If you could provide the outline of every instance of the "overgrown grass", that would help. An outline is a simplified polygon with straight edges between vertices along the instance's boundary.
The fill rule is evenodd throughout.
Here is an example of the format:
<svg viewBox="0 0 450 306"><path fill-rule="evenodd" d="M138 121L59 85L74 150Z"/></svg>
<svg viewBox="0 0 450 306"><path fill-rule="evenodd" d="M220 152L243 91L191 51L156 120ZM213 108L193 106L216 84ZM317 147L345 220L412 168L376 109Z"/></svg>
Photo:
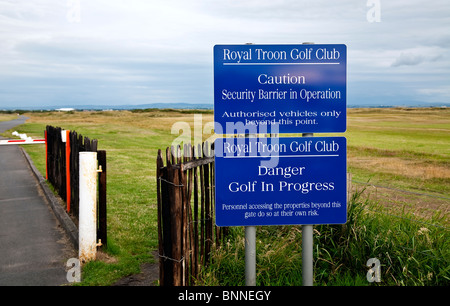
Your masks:
<svg viewBox="0 0 450 306"><path fill-rule="evenodd" d="M348 222L344 225L322 225L314 227L314 284L323 286L374 285L450 285L450 240L449 230L431 225L411 215L393 216L384 213L383 208L361 197L362 191L354 193L348 207ZM302 238L300 226L280 226L278 227L258 227L256 249L257 259L257 285L285 286L302 285L302 257L301 246ZM243 227L232 228L228 243L214 253L214 261L202 271L203 277L202 285L227 285L232 286L245 284L245 241ZM368 270L366 263L371 258L377 258L381 264L381 283L369 283L366 277Z"/></svg>

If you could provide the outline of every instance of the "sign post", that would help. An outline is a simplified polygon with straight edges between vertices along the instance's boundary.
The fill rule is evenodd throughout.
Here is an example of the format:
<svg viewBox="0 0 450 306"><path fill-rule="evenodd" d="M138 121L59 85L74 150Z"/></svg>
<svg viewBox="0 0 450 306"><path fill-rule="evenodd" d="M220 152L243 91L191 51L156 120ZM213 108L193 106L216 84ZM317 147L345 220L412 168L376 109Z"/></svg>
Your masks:
<svg viewBox="0 0 450 306"><path fill-rule="evenodd" d="M313 286L313 246L314 248L313 241L313 225L302 225L302 280L303 286ZM313 133L304 133L302 137L313 137Z"/></svg>
<svg viewBox="0 0 450 306"><path fill-rule="evenodd" d="M337 133L346 131L346 46L342 44L328 45L305 44L299 45L251 45L215 45L214 50L214 114L216 134L229 134L256 135L256 138L218 138L215 143L216 225L221 226L245 226L246 246L246 285L255 285L255 234L257 225L302 224L303 285L313 286L313 224L344 224L347 218L346 141L345 137L312 137L314 133ZM302 133L303 137L257 138L257 134Z"/></svg>
<svg viewBox="0 0 450 306"><path fill-rule="evenodd" d="M245 280L247 286L255 286L256 284L256 226L246 226L245 229Z"/></svg>

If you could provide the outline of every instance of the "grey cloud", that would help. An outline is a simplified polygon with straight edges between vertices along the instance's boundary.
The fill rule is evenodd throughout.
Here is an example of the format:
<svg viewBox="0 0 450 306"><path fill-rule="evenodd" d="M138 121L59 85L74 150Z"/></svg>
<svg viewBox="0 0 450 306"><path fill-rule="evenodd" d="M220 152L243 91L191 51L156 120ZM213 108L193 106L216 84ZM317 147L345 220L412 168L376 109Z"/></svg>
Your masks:
<svg viewBox="0 0 450 306"><path fill-rule="evenodd" d="M154 102L213 102L213 67L212 49L215 43L299 43L306 41L321 43L346 43L348 48L349 103L363 101L376 81L384 92L399 92L398 88L411 84L411 77L405 78L402 67L408 67L410 75L419 75L426 63L428 76L448 80L450 38L447 27L450 4L449 0L435 0L431 6L426 0L381 1L381 23L370 23L365 19L368 11L367 1L344 0L340 1L272 0L220 1L196 0L189 1L173 0L163 2L139 0L133 1L105 0L81 1L81 22L72 24L67 18L69 7L66 1L41 0L35 1L0 0L0 70L0 102L21 104L68 100L101 104L119 101L132 104ZM431 88L435 80L421 77L420 83L423 88ZM373 90L373 100L385 100L379 90ZM411 96L411 90L399 93L401 99L408 100ZM354 85L357 78L358 86Z"/></svg>
<svg viewBox="0 0 450 306"><path fill-rule="evenodd" d="M415 66L425 62L435 62L439 60L444 59L442 53L436 50L430 50L420 53L408 52L401 52L399 56L392 62L391 67L408 66Z"/></svg>
<svg viewBox="0 0 450 306"><path fill-rule="evenodd" d="M408 66L412 66L417 65L421 63L425 60L425 57L421 55L417 55L410 53L403 53L403 51L397 59L391 64L392 67L396 67L405 65Z"/></svg>

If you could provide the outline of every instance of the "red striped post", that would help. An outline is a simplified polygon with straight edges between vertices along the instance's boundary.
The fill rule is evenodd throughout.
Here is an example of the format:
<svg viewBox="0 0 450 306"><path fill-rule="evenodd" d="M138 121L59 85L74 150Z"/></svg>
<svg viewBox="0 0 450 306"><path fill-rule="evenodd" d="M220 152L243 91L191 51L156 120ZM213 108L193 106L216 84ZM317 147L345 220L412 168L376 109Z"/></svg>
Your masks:
<svg viewBox="0 0 450 306"><path fill-rule="evenodd" d="M66 198L67 208L67 212L70 212L71 192L71 188L70 181L71 183L70 172L70 131L66 129Z"/></svg>
<svg viewBox="0 0 450 306"><path fill-rule="evenodd" d="M46 129L44 133L45 139L45 155L46 171L46 179L48 182L48 148L47 135L47 131Z"/></svg>

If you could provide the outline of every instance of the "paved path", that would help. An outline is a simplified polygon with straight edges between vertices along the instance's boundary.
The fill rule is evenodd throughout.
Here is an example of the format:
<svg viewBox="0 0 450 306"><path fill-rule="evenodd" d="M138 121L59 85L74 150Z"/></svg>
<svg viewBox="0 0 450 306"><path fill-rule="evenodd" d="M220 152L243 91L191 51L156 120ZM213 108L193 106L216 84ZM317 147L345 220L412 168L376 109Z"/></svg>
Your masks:
<svg viewBox="0 0 450 306"><path fill-rule="evenodd" d="M42 193L37 180L31 171L26 159L19 147L15 145L0 146L0 286L6 286L10 285L21 286L33 285L38 286L49 286L66 284L66 263L68 259L76 254L66 235L61 227ZM25 116L18 119L6 122L0 122L0 133L15 126L25 122Z"/></svg>

